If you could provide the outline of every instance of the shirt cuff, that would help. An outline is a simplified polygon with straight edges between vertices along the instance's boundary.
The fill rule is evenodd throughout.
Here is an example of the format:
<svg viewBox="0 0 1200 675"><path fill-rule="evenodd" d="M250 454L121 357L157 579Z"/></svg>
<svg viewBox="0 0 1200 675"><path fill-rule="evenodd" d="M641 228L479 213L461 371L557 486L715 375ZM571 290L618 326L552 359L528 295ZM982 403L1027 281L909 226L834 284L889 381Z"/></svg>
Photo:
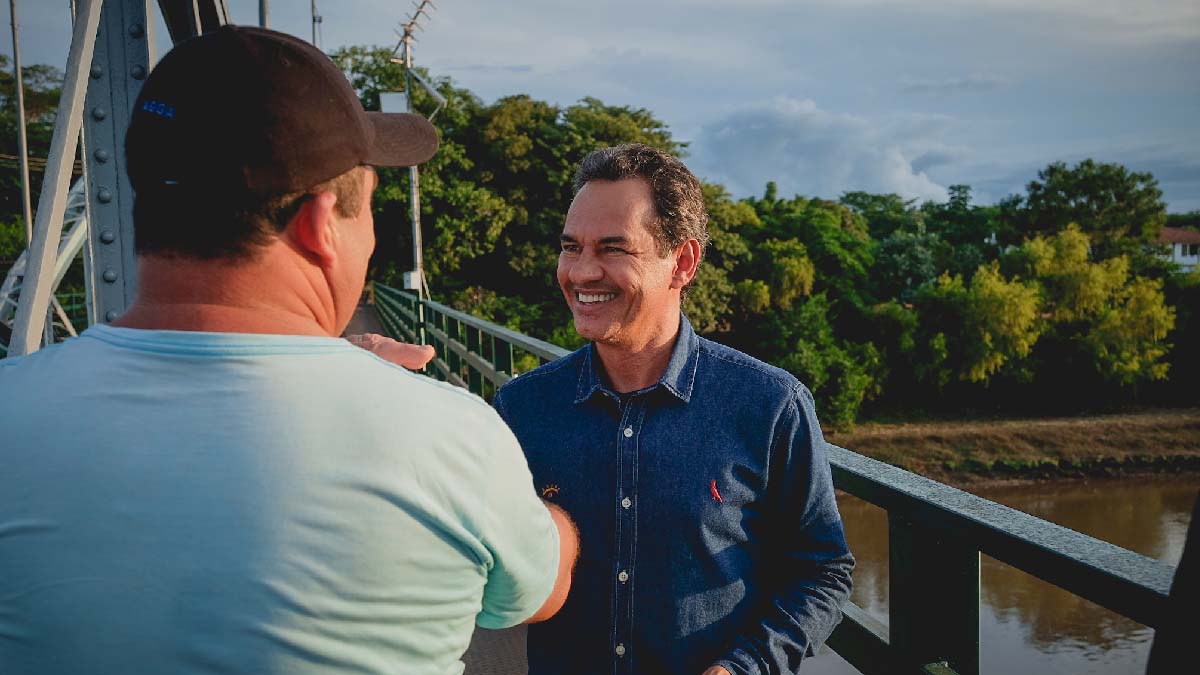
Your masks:
<svg viewBox="0 0 1200 675"><path fill-rule="evenodd" d="M757 666L752 663L745 663L741 661L731 660L734 654L727 657L716 661L711 665L723 667L733 675L761 675L760 670Z"/></svg>

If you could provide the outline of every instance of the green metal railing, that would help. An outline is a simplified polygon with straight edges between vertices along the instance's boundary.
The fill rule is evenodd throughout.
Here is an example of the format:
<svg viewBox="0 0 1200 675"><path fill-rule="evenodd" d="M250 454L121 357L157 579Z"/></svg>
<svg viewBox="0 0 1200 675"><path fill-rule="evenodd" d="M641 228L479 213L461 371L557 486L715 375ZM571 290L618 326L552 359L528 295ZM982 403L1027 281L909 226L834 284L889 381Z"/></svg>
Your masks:
<svg viewBox="0 0 1200 675"><path fill-rule="evenodd" d="M375 308L385 329L394 337L410 342L434 345L437 355L426 369L427 373L439 379L465 388L489 400L496 389L518 374L523 363L533 367L560 358L570 352L562 348L477 318L430 300L419 302L414 294L374 283Z"/></svg>
<svg viewBox="0 0 1200 675"><path fill-rule="evenodd" d="M86 291L61 292L56 294L58 300L73 327L77 332L81 332L88 327L88 321L86 299Z"/></svg>
<svg viewBox="0 0 1200 675"><path fill-rule="evenodd" d="M829 446L835 487L884 509L889 519L889 620L885 625L852 603L845 607L845 618L829 640L830 646L861 672L871 675L884 674L975 675L979 674L980 554L985 554L1144 625L1156 628L1164 613L1174 567L1114 545L847 450ZM438 352L430 373L485 396L517 374L513 371L514 349L530 354L540 364L566 355L568 351L430 301L419 302L414 294L375 284L375 303L385 328L396 338L434 344Z"/></svg>

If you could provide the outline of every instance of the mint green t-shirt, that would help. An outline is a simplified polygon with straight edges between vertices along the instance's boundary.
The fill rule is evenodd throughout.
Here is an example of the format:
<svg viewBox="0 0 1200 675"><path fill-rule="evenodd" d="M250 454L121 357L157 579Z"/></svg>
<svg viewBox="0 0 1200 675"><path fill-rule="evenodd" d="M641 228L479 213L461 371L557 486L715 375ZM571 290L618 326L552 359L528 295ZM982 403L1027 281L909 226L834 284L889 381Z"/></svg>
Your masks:
<svg viewBox="0 0 1200 675"><path fill-rule="evenodd" d="M0 360L0 673L459 673L474 624L493 629L521 623L542 605L553 587L558 559L558 532L534 491L526 460L507 427L485 402L461 390L420 377L336 338L138 330L97 326L66 343L21 358Z"/></svg>

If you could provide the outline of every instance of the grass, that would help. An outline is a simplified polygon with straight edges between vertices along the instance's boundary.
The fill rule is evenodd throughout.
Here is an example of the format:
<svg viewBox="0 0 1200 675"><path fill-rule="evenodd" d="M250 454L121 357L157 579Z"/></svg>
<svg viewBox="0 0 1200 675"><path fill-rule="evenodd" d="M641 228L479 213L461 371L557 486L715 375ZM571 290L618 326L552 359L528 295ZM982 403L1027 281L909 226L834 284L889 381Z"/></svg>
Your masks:
<svg viewBox="0 0 1200 675"><path fill-rule="evenodd" d="M1200 407L1091 417L977 421L865 424L848 433L829 433L829 442L929 477L954 481L1075 477L1148 472L1200 471Z"/></svg>

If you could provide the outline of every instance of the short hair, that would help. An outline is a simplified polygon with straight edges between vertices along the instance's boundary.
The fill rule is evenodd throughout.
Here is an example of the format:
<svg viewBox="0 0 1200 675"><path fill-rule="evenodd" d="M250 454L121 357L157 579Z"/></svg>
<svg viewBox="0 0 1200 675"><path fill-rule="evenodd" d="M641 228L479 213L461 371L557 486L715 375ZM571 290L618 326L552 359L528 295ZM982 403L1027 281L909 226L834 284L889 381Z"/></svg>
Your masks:
<svg viewBox="0 0 1200 675"><path fill-rule="evenodd" d="M215 189L203 194L172 185L136 191L134 203L135 247L137 254L177 256L206 260L220 259L241 260L252 259L285 228L307 199L320 192L332 192L336 197L335 211L341 218L357 217L368 204L361 174L367 167L360 166L305 190L278 195L262 196L245 193L231 195Z"/></svg>
<svg viewBox="0 0 1200 675"><path fill-rule="evenodd" d="M633 178L644 179L650 187L656 218L646 225L655 241L660 256L665 256L688 239L696 239L700 246L700 260L703 260L709 239L707 228L708 217L700 182L680 160L668 153L648 145L635 143L603 148L589 153L581 162L574 176L573 185L576 195L588 183L595 180L616 181Z"/></svg>

